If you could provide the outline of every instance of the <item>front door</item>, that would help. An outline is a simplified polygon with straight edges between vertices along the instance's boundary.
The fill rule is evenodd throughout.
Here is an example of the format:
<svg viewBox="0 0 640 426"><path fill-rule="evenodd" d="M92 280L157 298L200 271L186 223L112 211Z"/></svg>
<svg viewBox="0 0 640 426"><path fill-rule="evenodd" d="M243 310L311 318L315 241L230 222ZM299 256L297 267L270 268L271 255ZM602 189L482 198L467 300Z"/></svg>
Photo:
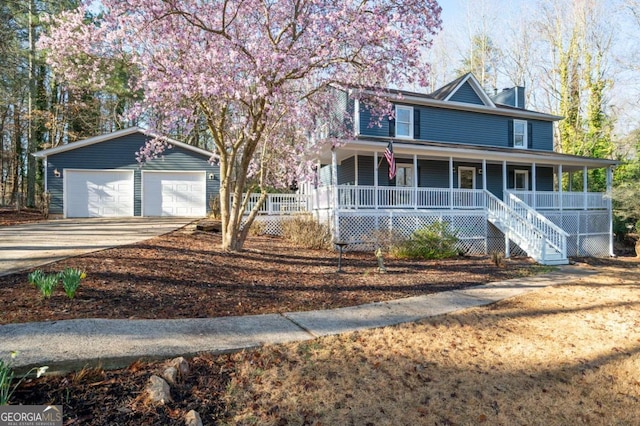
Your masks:
<svg viewBox="0 0 640 426"><path fill-rule="evenodd" d="M473 167L464 167L462 166L458 168L458 189L475 189L476 185L475 177L476 173L476 169Z"/></svg>

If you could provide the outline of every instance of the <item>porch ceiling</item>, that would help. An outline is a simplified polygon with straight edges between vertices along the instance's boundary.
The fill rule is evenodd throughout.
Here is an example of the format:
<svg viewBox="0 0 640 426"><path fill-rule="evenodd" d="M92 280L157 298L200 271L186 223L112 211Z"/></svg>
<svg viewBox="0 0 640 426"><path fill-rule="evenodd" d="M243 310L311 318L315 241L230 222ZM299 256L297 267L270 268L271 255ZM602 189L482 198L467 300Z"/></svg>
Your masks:
<svg viewBox="0 0 640 426"><path fill-rule="evenodd" d="M505 161L509 164L530 164L558 166L562 165L565 172L582 170L585 166L590 169L617 166L619 162L612 160L576 156L545 151L507 148L478 146L463 144L416 141L406 142L394 140L394 153L397 158L411 158L416 155L421 159L447 159L451 156L456 161L482 162L483 158L489 163L501 163ZM372 155L377 151L380 159L390 139L379 138L381 139L356 139L347 141L336 150L337 158L339 162L356 154L361 155ZM321 154L320 160L327 164L331 162L331 151L327 150Z"/></svg>

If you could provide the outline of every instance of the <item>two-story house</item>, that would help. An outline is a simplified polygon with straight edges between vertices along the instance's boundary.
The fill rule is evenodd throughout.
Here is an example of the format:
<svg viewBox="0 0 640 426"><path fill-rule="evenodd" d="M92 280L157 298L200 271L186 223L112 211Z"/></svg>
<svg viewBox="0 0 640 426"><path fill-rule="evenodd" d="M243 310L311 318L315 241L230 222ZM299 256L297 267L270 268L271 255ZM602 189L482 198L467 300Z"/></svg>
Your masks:
<svg viewBox="0 0 640 426"><path fill-rule="evenodd" d="M347 243L351 249L370 248L376 231L393 231L407 237L416 229L436 221L445 221L458 232L461 249L469 253L479 254L502 250L507 254L524 252L539 262L547 264L565 264L568 256L606 256L612 254L612 214L610 194L614 161L555 153L553 147L553 126L561 117L525 109L524 87L514 87L491 96L487 95L473 75L466 74L430 94L396 92L388 98L395 106L395 117L371 126L371 112L352 92L346 93L345 110L354 114L353 136L334 149L328 147L319 157L317 184L306 187L310 207L317 218L330 224L335 240ZM589 192L588 169L606 169L607 193ZM389 163L384 153L391 143L395 161L395 176L390 180ZM575 173L583 176L580 188L563 188L562 181L575 181Z"/></svg>

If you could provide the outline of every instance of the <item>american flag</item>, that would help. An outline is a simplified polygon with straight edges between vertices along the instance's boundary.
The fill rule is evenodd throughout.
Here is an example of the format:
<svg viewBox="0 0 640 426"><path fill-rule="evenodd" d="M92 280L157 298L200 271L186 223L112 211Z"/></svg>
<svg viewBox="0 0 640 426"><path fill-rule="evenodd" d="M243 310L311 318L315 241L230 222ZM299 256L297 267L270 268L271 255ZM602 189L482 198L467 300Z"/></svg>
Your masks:
<svg viewBox="0 0 640 426"><path fill-rule="evenodd" d="M385 150L384 155L389 165L389 180L391 180L395 178L396 174L396 164L393 149L393 143L391 140Z"/></svg>

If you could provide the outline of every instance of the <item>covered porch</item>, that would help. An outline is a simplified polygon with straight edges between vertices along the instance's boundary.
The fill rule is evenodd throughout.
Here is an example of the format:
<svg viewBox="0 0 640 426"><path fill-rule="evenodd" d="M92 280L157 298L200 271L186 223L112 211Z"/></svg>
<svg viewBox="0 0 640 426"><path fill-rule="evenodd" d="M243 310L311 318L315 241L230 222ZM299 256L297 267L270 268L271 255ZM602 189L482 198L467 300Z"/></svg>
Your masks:
<svg viewBox="0 0 640 426"><path fill-rule="evenodd" d="M614 161L557 154L552 152L472 146L457 144L414 143L410 144L394 143L397 175L392 181L388 177L388 164L384 156L385 142L356 140L325 153L321 158L315 183L307 185L303 191L308 197L309 209L366 210L407 209L461 210L486 209L485 189L503 201L515 196L535 210L561 211L568 210L611 210L610 194ZM598 169L607 177L605 186L596 187L589 179L589 173Z"/></svg>

